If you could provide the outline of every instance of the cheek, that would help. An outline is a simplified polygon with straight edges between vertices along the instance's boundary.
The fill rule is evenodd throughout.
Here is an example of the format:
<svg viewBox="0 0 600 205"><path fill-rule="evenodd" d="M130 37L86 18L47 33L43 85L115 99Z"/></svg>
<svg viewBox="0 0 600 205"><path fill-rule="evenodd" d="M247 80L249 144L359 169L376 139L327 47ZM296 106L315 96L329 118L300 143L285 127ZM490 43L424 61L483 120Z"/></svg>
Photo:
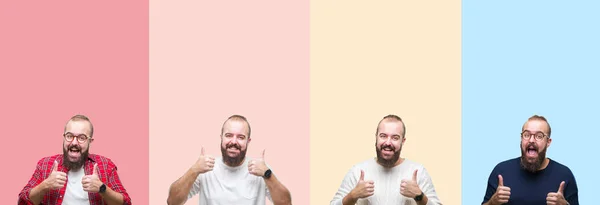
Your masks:
<svg viewBox="0 0 600 205"><path fill-rule="evenodd" d="M394 146L396 147L396 151L400 150L401 146L402 146L402 142L400 141L396 141L398 142L394 142Z"/></svg>

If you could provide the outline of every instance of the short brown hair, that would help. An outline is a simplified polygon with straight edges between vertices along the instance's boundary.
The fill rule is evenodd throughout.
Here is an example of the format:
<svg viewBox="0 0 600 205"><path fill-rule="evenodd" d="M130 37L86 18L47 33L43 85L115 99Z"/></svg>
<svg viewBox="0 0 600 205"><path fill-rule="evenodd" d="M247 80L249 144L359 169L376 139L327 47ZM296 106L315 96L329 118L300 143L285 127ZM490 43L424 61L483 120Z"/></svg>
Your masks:
<svg viewBox="0 0 600 205"><path fill-rule="evenodd" d="M248 121L244 116L235 114L237 115L233 115L227 118L223 124L221 132L221 135L223 135L224 130L224 126L227 121L232 120L238 120L243 121L247 124L248 128L248 136L246 137L250 138L251 133L251 129L250 125Z"/></svg>
<svg viewBox="0 0 600 205"><path fill-rule="evenodd" d="M529 118L528 117L527 123L528 121L537 120L544 121L548 126L548 138L550 138L551 134L551 128L549 123L545 117L538 115L534 115ZM523 131L525 125L525 123L522 128Z"/></svg>
<svg viewBox="0 0 600 205"><path fill-rule="evenodd" d="M400 117L396 115L390 114L382 118L379 122L377 126L376 133L376 137L377 135L379 130L379 126L383 120L390 119L401 122L403 128L402 137L404 137L406 133L406 128L404 123Z"/></svg>
<svg viewBox="0 0 600 205"><path fill-rule="evenodd" d="M90 139L93 135L94 131L93 125L89 118L88 117L84 115L78 114L79 115L72 116L67 123L71 121L87 121L90 125ZM65 130L63 131L66 131L66 126L65 124Z"/></svg>

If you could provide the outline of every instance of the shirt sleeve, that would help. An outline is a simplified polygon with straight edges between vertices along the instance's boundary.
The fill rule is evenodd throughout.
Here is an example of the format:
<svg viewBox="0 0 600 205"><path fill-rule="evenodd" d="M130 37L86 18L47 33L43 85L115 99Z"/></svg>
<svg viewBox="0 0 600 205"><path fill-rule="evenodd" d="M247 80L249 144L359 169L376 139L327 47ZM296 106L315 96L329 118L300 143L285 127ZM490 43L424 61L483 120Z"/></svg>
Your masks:
<svg viewBox="0 0 600 205"><path fill-rule="evenodd" d="M498 186L498 175L495 167L490 174L489 178L488 179L486 192L482 203L483 204L489 201L493 195L495 193Z"/></svg>
<svg viewBox="0 0 600 205"><path fill-rule="evenodd" d="M432 180L426 169L423 167L420 171L418 182L419 187L422 191L427 197L428 201L427 205L440 205L442 204L436 193Z"/></svg>
<svg viewBox="0 0 600 205"><path fill-rule="evenodd" d="M330 200L330 205L342 205L343 198L352 191L358 182L358 177L360 173L356 174L358 170L354 167L348 171L343 180L338 190L331 201Z"/></svg>
<svg viewBox="0 0 600 205"><path fill-rule="evenodd" d="M569 169L570 179L571 180L566 181L565 184L564 196L567 201L570 205L579 205L578 196L578 189L577 184L575 178L570 170Z"/></svg>
<svg viewBox="0 0 600 205"><path fill-rule="evenodd" d="M188 195L188 199L189 199L196 195L200 192L201 186L202 177L201 179L202 174L198 175L192 186Z"/></svg>
<svg viewBox="0 0 600 205"><path fill-rule="evenodd" d="M109 187L114 191L119 193L122 194L124 203L126 205L131 205L131 199L126 190L122 184L118 175L116 166L112 166L112 169L107 173L106 184Z"/></svg>
<svg viewBox="0 0 600 205"><path fill-rule="evenodd" d="M44 170L44 159L41 160L37 162L36 168L32 176L29 181L22 190L19 194L18 205L31 205L33 204L30 200L29 196L32 189L39 184L45 179L41 170Z"/></svg>

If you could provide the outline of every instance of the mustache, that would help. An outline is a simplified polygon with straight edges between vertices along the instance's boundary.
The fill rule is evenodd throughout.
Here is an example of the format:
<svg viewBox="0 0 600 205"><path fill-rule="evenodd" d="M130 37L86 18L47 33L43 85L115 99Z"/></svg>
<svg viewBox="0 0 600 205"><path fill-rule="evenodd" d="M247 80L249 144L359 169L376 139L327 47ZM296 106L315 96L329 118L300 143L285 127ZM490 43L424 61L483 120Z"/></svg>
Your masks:
<svg viewBox="0 0 600 205"><path fill-rule="evenodd" d="M537 151L539 150L538 145L533 142L529 142L525 147L525 149L529 149L531 147Z"/></svg>
<svg viewBox="0 0 600 205"><path fill-rule="evenodd" d="M381 147L380 145L380 150L386 149L387 148L391 148L389 149L395 150L395 148L391 145L382 145Z"/></svg>
<svg viewBox="0 0 600 205"><path fill-rule="evenodd" d="M74 148L79 151L81 151L81 146L77 145L69 145L67 149L68 150L72 150L70 149Z"/></svg>
<svg viewBox="0 0 600 205"><path fill-rule="evenodd" d="M239 144L235 144L231 143L226 145L226 149L232 148L233 147L239 149L237 150L241 150L241 146Z"/></svg>

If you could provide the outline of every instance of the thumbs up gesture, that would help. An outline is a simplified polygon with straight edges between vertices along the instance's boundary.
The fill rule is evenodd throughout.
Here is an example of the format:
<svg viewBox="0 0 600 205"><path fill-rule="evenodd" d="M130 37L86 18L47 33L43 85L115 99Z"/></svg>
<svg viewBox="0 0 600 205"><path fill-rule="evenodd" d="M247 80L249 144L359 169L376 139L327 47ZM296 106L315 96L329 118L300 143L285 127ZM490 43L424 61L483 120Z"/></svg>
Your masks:
<svg viewBox="0 0 600 205"><path fill-rule="evenodd" d="M99 179L98 172L98 167L97 163L95 163L93 169L93 173L90 175L86 175L82 178L82 182L83 190L87 192L94 193L100 192L99 191L101 185L102 187L103 182Z"/></svg>
<svg viewBox="0 0 600 205"><path fill-rule="evenodd" d="M498 205L506 203L508 203L508 201L510 197L510 188L506 186L504 186L503 179L504 178L500 175L498 175L499 182L496 191L490 200L490 204L494 205Z"/></svg>
<svg viewBox="0 0 600 205"><path fill-rule="evenodd" d="M211 156L205 154L204 148L202 146L201 150L201 154L199 158L196 162L192 167L192 171L193 170L198 173L202 174L213 170L215 162L215 158Z"/></svg>
<svg viewBox="0 0 600 205"><path fill-rule="evenodd" d="M55 159L50 175L43 182L46 186L47 189L59 189L63 187L65 185L67 177L66 173L58 171L58 163Z"/></svg>
<svg viewBox="0 0 600 205"><path fill-rule="evenodd" d="M566 205L567 203L566 199L564 197L564 187L565 183L566 182L562 181L557 192L552 192L548 193L546 200L548 205Z"/></svg>
<svg viewBox="0 0 600 205"><path fill-rule="evenodd" d="M410 198L414 198L422 193L422 192L418 186L417 181L417 174L418 170L415 170L413 173L412 179L410 180L404 180L406 179L401 180L400 194L406 197Z"/></svg>
<svg viewBox="0 0 600 205"><path fill-rule="evenodd" d="M364 172L365 171L361 170L361 174L357 184L350 194L355 197L352 197L357 199L361 198L365 198L373 195L374 193L374 182L371 180L365 181L364 178Z"/></svg>
<svg viewBox="0 0 600 205"><path fill-rule="evenodd" d="M248 170L251 174L262 177L268 169L265 162L265 150L263 150L262 155L262 157L258 159L253 159L249 161L248 166Z"/></svg>

